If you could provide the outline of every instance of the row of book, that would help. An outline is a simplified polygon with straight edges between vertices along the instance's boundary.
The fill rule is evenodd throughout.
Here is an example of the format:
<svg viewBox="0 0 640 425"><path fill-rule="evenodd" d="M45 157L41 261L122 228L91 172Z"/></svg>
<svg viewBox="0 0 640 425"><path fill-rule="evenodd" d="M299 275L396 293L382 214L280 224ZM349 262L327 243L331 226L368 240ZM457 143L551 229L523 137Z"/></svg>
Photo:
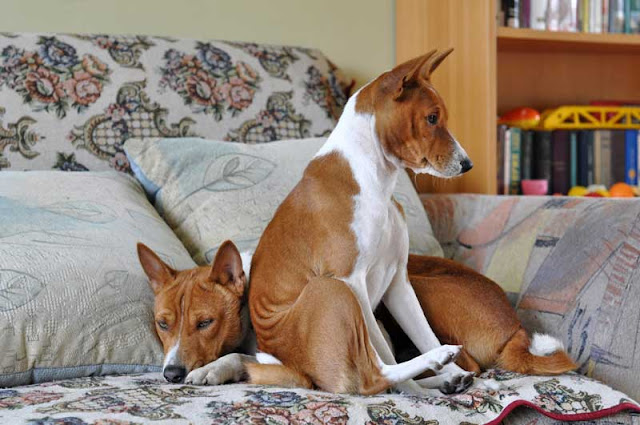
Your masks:
<svg viewBox="0 0 640 425"><path fill-rule="evenodd" d="M520 181L531 179L543 179L549 182L549 194L567 194L570 188L577 185L587 187L593 184L603 185L608 188L614 183L623 182L632 185L638 185L638 175L640 130L560 130L550 131L528 130L500 125L498 129L498 172L497 181L499 194L521 194Z"/></svg>
<svg viewBox="0 0 640 425"><path fill-rule="evenodd" d="M528 28L540 30L578 32L607 33L640 33L640 0L500 0L499 18L501 25L518 28Z"/></svg>

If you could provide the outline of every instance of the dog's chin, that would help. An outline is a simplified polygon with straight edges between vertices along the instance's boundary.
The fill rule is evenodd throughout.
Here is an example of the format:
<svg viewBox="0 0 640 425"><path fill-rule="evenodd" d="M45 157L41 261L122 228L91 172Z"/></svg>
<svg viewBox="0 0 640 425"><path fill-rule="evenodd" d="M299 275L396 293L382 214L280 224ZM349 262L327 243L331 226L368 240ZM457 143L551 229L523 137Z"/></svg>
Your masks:
<svg viewBox="0 0 640 425"><path fill-rule="evenodd" d="M411 169L414 173L419 174L427 174L436 177L446 179L452 179L463 174L459 172L454 174L446 174L441 172L437 170L429 164L426 166L421 168L417 168L414 166L408 166L407 168Z"/></svg>

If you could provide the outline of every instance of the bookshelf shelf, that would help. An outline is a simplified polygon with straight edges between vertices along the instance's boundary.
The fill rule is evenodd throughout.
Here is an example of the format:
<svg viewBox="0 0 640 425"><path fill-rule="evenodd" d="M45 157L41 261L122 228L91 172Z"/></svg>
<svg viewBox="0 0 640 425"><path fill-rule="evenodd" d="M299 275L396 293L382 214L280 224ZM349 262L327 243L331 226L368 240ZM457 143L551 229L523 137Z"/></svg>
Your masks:
<svg viewBox="0 0 640 425"><path fill-rule="evenodd" d="M634 34L592 33L570 32L557 32L505 27L498 27L497 32L497 45L498 51L505 50L532 50L552 52L559 52L566 51L591 53L595 52L602 53L640 53L640 35Z"/></svg>

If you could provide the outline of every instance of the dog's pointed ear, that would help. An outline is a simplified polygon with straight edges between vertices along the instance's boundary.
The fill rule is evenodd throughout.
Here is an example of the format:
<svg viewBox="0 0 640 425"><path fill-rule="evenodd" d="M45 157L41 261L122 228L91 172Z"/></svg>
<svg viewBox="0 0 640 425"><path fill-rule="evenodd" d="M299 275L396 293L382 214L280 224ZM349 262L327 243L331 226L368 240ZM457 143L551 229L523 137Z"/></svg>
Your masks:
<svg viewBox="0 0 640 425"><path fill-rule="evenodd" d="M428 69L424 75L427 80L435 70L454 49L450 48L434 56L428 61L427 66L428 64Z"/></svg>
<svg viewBox="0 0 640 425"><path fill-rule="evenodd" d="M399 65L394 68L390 73L396 75L397 81L393 98L396 100L401 97L407 87L411 85L420 76L421 72L425 65L436 52L435 49L423 55L410 60Z"/></svg>
<svg viewBox="0 0 640 425"><path fill-rule="evenodd" d="M236 295L240 297L244 294L247 279L243 270L242 261L239 251L231 241L225 241L218 250L211 268L210 277L210 281L225 286L229 289Z"/></svg>
<svg viewBox="0 0 640 425"><path fill-rule="evenodd" d="M166 284L167 284L173 281L176 275L176 271L162 261L156 253L148 247L142 243L137 243L137 249L138 257L141 265L145 273L149 279L149 285L156 295Z"/></svg>

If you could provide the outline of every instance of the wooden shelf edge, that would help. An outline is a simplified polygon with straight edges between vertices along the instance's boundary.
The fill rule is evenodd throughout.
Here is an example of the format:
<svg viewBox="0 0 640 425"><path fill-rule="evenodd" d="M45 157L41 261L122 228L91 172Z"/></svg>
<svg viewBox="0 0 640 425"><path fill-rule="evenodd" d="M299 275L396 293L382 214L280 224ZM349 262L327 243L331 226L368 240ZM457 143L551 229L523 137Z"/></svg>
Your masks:
<svg viewBox="0 0 640 425"><path fill-rule="evenodd" d="M640 52L640 34L596 33L570 32L559 32L503 27L497 28L498 50L528 49L550 51L569 51L606 53L635 52Z"/></svg>

